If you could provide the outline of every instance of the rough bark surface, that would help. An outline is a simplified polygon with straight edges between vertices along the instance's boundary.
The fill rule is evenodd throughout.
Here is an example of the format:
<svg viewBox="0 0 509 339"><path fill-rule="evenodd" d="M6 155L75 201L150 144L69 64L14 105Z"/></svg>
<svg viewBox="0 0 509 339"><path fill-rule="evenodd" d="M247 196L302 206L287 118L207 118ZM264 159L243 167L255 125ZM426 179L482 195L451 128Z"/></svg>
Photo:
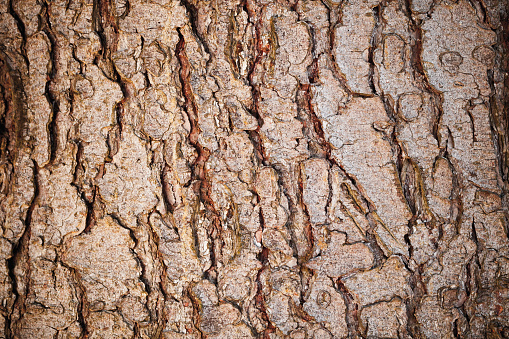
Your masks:
<svg viewBox="0 0 509 339"><path fill-rule="evenodd" d="M509 3L505 0L65 0L0 0L0 338L509 338L509 245L508 238L509 138Z"/></svg>

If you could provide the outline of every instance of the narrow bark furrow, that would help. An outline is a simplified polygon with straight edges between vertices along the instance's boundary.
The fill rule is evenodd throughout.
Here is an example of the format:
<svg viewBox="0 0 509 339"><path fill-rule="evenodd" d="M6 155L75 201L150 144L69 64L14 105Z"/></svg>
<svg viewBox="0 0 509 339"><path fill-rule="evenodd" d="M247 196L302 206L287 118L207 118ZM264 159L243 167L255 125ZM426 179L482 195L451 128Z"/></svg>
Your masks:
<svg viewBox="0 0 509 339"><path fill-rule="evenodd" d="M195 192L204 206L207 212L207 217L211 219L211 229L208 230L211 238L211 266L206 274L214 281L216 278L216 273L217 261L220 260L221 252L221 248L217 248L216 238L221 242L221 220L215 208L213 200L211 198L211 186L207 177L206 164L210 156L210 150L203 146L199 141L200 129L198 119L198 108L194 98L192 87L190 82L191 66L186 54L186 44L185 39L179 29L179 41L176 47L175 53L179 61L180 67L179 76L185 103L184 107L190 124L190 129L188 137L190 144L196 149L197 153L196 159L192 165L192 172L194 183L192 183Z"/></svg>
<svg viewBox="0 0 509 339"><path fill-rule="evenodd" d="M29 248L32 234L32 221L34 210L38 207L39 201L39 166L33 161L33 172L34 194L26 215L24 222L24 229L22 234L12 251L12 257L6 262L9 269L9 276L12 282L12 291L15 295L15 299L13 304L12 309L8 315L6 323L6 331L8 336L15 336L18 329L18 322L25 312L26 308L26 300L30 291L31 279L31 270Z"/></svg>
<svg viewBox="0 0 509 339"><path fill-rule="evenodd" d="M346 313L346 317L348 328L348 338L362 338L360 331L359 324L359 307L356 303L353 296L341 280L341 279L336 280L337 289L341 294L344 300L347 309Z"/></svg>
<svg viewBox="0 0 509 339"><path fill-rule="evenodd" d="M59 54L60 44L56 35L51 26L50 17L51 5L47 3L44 3L42 14L40 16L42 29L50 41L50 67L48 80L45 87L45 95L51 110L51 113L47 127L48 134L49 154L49 165L51 165L55 160L57 156L58 144L58 127L57 122L59 118L60 108L60 100L62 96L57 87L59 79L57 79L59 71L58 69L60 61L60 52Z"/></svg>

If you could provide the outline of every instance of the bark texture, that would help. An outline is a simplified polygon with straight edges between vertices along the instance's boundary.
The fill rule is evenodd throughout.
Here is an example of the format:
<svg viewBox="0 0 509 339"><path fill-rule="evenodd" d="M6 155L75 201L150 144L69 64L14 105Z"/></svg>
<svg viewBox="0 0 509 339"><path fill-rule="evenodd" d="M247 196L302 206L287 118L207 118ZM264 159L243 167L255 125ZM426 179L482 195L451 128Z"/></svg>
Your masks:
<svg viewBox="0 0 509 339"><path fill-rule="evenodd" d="M508 227L509 137L509 6L506 0L82 0L0 0L0 338L509 338L509 256Z"/></svg>

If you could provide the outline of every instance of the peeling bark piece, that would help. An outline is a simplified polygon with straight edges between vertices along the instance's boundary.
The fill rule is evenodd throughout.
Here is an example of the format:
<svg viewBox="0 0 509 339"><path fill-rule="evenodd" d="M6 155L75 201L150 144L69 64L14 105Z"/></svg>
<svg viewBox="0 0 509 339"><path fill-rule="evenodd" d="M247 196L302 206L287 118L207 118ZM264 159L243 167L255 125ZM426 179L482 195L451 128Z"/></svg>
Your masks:
<svg viewBox="0 0 509 339"><path fill-rule="evenodd" d="M241 313L232 305L227 303L225 303L218 306L208 307L203 308L201 320L200 327L203 332L207 334L212 333L217 333L221 331L225 326L233 324L237 324L240 320Z"/></svg>
<svg viewBox="0 0 509 339"><path fill-rule="evenodd" d="M372 94L372 90L369 78L370 69L368 56L370 45L371 36L375 26L375 19L373 13L373 9L376 5L378 1L365 1L359 0L350 2L343 7L342 18L342 24L337 26L334 33L335 49L334 53L336 62L347 81L348 86L353 92L367 95Z"/></svg>
<svg viewBox="0 0 509 339"><path fill-rule="evenodd" d="M303 180L303 200L307 207L307 211L310 217L310 223L324 223L327 219L325 210L329 196L329 185L328 181L329 171L328 173L329 166L325 160L316 159L312 159L302 163L304 179Z"/></svg>
<svg viewBox="0 0 509 339"><path fill-rule="evenodd" d="M393 256L386 261L383 266L364 272L358 273L352 276L344 279L344 283L347 288L355 297L359 302L360 305L366 305L381 301L389 301L396 296L404 299L408 297L412 294L408 280L410 276L410 272L405 267L398 257Z"/></svg>
<svg viewBox="0 0 509 339"><path fill-rule="evenodd" d="M130 295L136 297L145 298L146 294L144 290L143 283L139 280L141 269L132 251L134 243L131 238L129 230L123 228L110 217L106 217L97 221L89 234L83 234L73 238L63 257L65 263L79 271L82 278L89 304L104 303L102 309L111 311L116 309L116 305L124 295Z"/></svg>
<svg viewBox="0 0 509 339"><path fill-rule="evenodd" d="M115 313L105 312L92 312L89 318L90 337L95 339L104 338L125 337L134 335L134 333L129 327L122 319L121 315Z"/></svg>
<svg viewBox="0 0 509 339"><path fill-rule="evenodd" d="M112 162L105 165L105 175L98 182L99 191L106 204L107 210L111 213L117 214L132 226L136 225L136 216L145 211L149 210L157 204L158 200L156 194L155 183L147 163L148 161L143 145L135 135L126 131L120 144L120 148L118 152L114 157Z"/></svg>
<svg viewBox="0 0 509 339"><path fill-rule="evenodd" d="M208 335L207 338L214 339L247 339L256 338L252 333L251 329L245 324L241 324L236 326L230 325L227 326L222 329L219 334L215 335Z"/></svg>
<svg viewBox="0 0 509 339"><path fill-rule="evenodd" d="M320 277L311 285L311 291L306 301L303 306L304 311L321 323L323 323L325 327L332 334L334 338L346 338L348 334L346 319L346 307L342 295L333 288L331 280L327 278ZM315 338L317 337L321 338L326 333L320 334L315 331Z"/></svg>
<svg viewBox="0 0 509 339"><path fill-rule="evenodd" d="M399 99L398 105L399 107L399 111L403 118L407 121L413 121L418 117L422 110L423 101L422 97L418 94L409 93L402 95Z"/></svg>
<svg viewBox="0 0 509 339"><path fill-rule="evenodd" d="M347 98L347 94L338 79L334 76L334 72L327 68L325 57L323 56L318 60L319 70L319 77L320 83L311 86L312 98L312 102L317 116L324 119L337 114L338 110L346 104Z"/></svg>
<svg viewBox="0 0 509 339"><path fill-rule="evenodd" d="M379 338L399 338L401 334L406 332L407 321L406 306L401 300L396 299L389 302L383 302L368 306L362 309L360 318L364 329L368 338L374 337Z"/></svg>
<svg viewBox="0 0 509 339"><path fill-rule="evenodd" d="M425 298L416 312L417 321L421 324L423 333L427 337L433 337L437 336L446 337L453 337L453 325L455 321L459 317L457 310L448 310L441 308L436 299L430 298Z"/></svg>
<svg viewBox="0 0 509 339"><path fill-rule="evenodd" d="M293 329L297 328L297 322L295 322L291 316L290 298L278 292L274 292L268 299L266 304L267 310L268 315L271 322L275 324L284 334L289 334Z"/></svg>
<svg viewBox="0 0 509 339"><path fill-rule="evenodd" d="M385 140L382 133L376 131L372 126L374 122L389 122L383 104L379 98L354 98L345 109L340 110L339 114L329 118L325 130L326 136L335 148L331 154L343 165L347 173L354 175L358 181L362 190L366 193L367 198L371 200L383 224L379 235L390 250L397 253L406 254L407 250L404 238L408 231L407 222L412 217L402 191L389 142Z"/></svg>
<svg viewBox="0 0 509 339"><path fill-rule="evenodd" d="M332 231L330 241L327 247L319 257L310 260L306 265L308 267L312 269L325 274L330 277L338 277L343 276L358 270L367 269L371 267L374 261L374 257L368 246L362 243L357 243L350 245L345 245L346 235Z"/></svg>
<svg viewBox="0 0 509 339"><path fill-rule="evenodd" d="M224 153L225 161L230 171L235 171L237 172L251 167L251 157L253 153L254 148L246 133L236 133L231 135L226 138L226 149Z"/></svg>

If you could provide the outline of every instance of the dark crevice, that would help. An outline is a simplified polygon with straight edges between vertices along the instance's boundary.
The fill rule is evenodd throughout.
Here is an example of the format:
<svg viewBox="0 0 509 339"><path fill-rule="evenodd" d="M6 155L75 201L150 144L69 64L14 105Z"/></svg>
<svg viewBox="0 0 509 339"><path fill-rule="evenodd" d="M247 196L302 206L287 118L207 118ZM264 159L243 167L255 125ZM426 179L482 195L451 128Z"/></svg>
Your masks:
<svg viewBox="0 0 509 339"><path fill-rule="evenodd" d="M253 105L249 112L252 116L256 118L258 125L256 129L248 131L249 137L255 149L255 153L258 160L263 165L267 166L268 164L262 139L259 132L264 123L259 111L259 105L261 97L259 85L255 83L254 78L257 67L262 60L266 52L262 45L261 36L261 18L254 22L252 20L256 14L249 10L246 5L245 9L248 14L250 20L255 27L255 38L254 42L255 54L254 61L251 63L247 78L251 88Z"/></svg>
<svg viewBox="0 0 509 339"><path fill-rule="evenodd" d="M441 140L439 131L442 117L443 115L443 102L444 98L442 93L433 87L430 83L424 70L421 55L422 57L422 39L423 32L419 22L415 20L411 10L411 0L405 0L405 5L403 9L409 21L410 45L411 52L410 55L410 63L416 85L422 90L426 92L430 95L430 106L433 107L434 113L431 131L437 142L437 146L441 146Z"/></svg>
<svg viewBox="0 0 509 339"><path fill-rule="evenodd" d="M22 39L22 41L20 47L21 56L22 56L27 67L28 70L30 67L29 59L28 59L26 51L26 44L27 40L26 29L25 25L23 21L18 14L14 8L14 0L10 0L8 9L9 13L14 19L16 23L18 29L21 35Z"/></svg>
<svg viewBox="0 0 509 339"><path fill-rule="evenodd" d="M136 233L139 231L139 225L136 226L136 229L129 227L116 213L112 213L108 215L121 227L125 229L129 232L129 238L134 242L134 247L130 250L132 253L134 258L141 270L141 273L139 279L143 282L145 291L147 295L151 295L151 285L148 280L146 271L146 267L145 263L138 253L140 251L144 251L140 247L140 241Z"/></svg>
<svg viewBox="0 0 509 339"><path fill-rule="evenodd" d="M72 278L72 282L78 303L76 310L77 310L77 320L81 328L80 339L84 339L89 338L90 332L87 320L89 313L90 313L89 304L85 288L82 281L81 276L77 269L74 268L65 263L58 255L56 260L64 267L70 271Z"/></svg>
<svg viewBox="0 0 509 339"><path fill-rule="evenodd" d="M198 25L200 24L199 19L199 14L196 5L192 3L192 0L180 0L181 4L185 7L187 12L189 16L190 25L194 36L200 42L204 49L207 54L211 55L210 50L207 44L206 40L198 30Z"/></svg>
<svg viewBox="0 0 509 339"><path fill-rule="evenodd" d="M162 333L168 322L168 314L165 306L167 301L172 300L172 297L166 287L169 283L167 275L167 267L164 261L164 256L161 252L160 249L162 241L150 222L149 222L146 228L151 239L153 246L152 251L154 255L154 260L159 279L160 279L158 284L153 284L153 290L162 293L164 301L161 305L158 301L156 308L156 314L152 316L153 310L151 310L151 315L158 324L153 335L154 338L161 338ZM169 227L161 214L154 208L152 212L158 214L166 227ZM176 231L178 235L177 229Z"/></svg>
<svg viewBox="0 0 509 339"><path fill-rule="evenodd" d="M220 258L221 252L221 247L217 248L216 241L222 242L221 237L221 219L215 208L214 203L211 197L211 185L207 178L206 165L211 153L209 149L201 145L198 139L201 131L200 130L198 119L198 108L195 101L190 79L191 73L191 66L186 53L186 41L178 27L179 41L176 47L175 55L177 56L180 66L179 75L182 93L184 97L184 111L186 112L190 127L188 138L189 142L195 149L198 155L192 166L192 179L194 192L198 195L200 202L204 205L208 218L211 222L211 226L208 232L211 239L211 267L205 272L205 276L214 283L217 278L217 262Z"/></svg>
<svg viewBox="0 0 509 339"><path fill-rule="evenodd" d="M156 268L159 266L158 273L161 278L166 270L166 267L162 258L162 255L159 251L159 238L150 225L138 219L138 229L146 231L148 240L146 244L149 248L150 253ZM147 265L139 255L142 269L141 279L145 285L145 288L148 293L148 298L157 297L161 292L165 299L167 299L166 291L162 290L160 285L150 280L150 275L147 271ZM156 309L150 308L148 302L146 308L149 310L151 322L155 323L158 322L162 327L167 321L165 314L164 307L156 307ZM137 245L139 252L144 252L144 250Z"/></svg>
<svg viewBox="0 0 509 339"><path fill-rule="evenodd" d="M348 87L346 79L342 73L337 63L335 53L334 55L335 47L335 31L336 27L342 23L342 7L348 2L342 1L340 5L335 8L331 4L328 0L321 0L322 4L327 8L327 12L329 25L328 30L329 45L328 52L328 56L333 66L332 69L335 79L340 83L342 88L350 95L353 94L349 87Z"/></svg>
<svg viewBox="0 0 509 339"><path fill-rule="evenodd" d="M275 328L269 319L265 305L265 299L263 291L261 279L261 275L265 269L269 268L269 262L268 258L270 250L263 245L263 241L260 239L260 244L261 248L260 252L256 255L261 264L261 268L258 270L255 282L257 287L256 294L254 298L255 302L255 306L260 313L262 320L266 322L267 326L264 332L262 337L263 339L270 338L270 333L274 333ZM265 222L263 214L261 209L259 209L259 221L262 233L265 228ZM257 199L257 204L261 203L260 202L260 197L255 191L254 193Z"/></svg>
<svg viewBox="0 0 509 339"><path fill-rule="evenodd" d="M449 152L446 149L443 153L443 157L447 160L450 168L452 172L452 188L450 201L451 201L450 215L451 221L455 226L457 234L459 234L460 230L461 221L463 216L463 212L462 189L460 178L458 173L451 159Z"/></svg>
<svg viewBox="0 0 509 339"><path fill-rule="evenodd" d="M384 253L381 247L378 243L374 229L371 227L370 229L366 230L365 235L365 237L367 241L367 245L373 254L374 258L374 267L378 267L382 266L385 261L387 260L387 256ZM367 217L371 225L371 217Z"/></svg>
<svg viewBox="0 0 509 339"><path fill-rule="evenodd" d="M355 301L352 295L341 280L342 279L337 279L336 283L337 289L343 297L344 302L346 306L346 319L348 331L348 338L361 338L359 316L359 305Z"/></svg>
<svg viewBox="0 0 509 339"><path fill-rule="evenodd" d="M50 70L48 73L48 79L45 88L45 95L51 110L51 114L48 122L47 129L49 141L49 165L55 161L57 155L58 145L58 127L57 122L60 111L60 97L59 93L56 89L57 85L58 69L60 56L59 53L59 42L56 35L51 26L50 15L51 5L44 1L42 11L40 17L41 28L48 38L50 42Z"/></svg>
<svg viewBox="0 0 509 339"><path fill-rule="evenodd" d="M200 329L201 318L202 306L200 301L195 295L192 290L192 285L189 285L185 292L185 295L190 301L193 309L192 320L194 326L199 335L200 339L202 339L206 338L206 336Z"/></svg>
<svg viewBox="0 0 509 339"><path fill-rule="evenodd" d="M87 211L85 223L85 227L82 233L86 234L90 233L96 222L95 209L94 209L96 198L97 191L97 187L93 186L86 190L82 187L81 178L85 172L85 168L83 164L83 156L84 150L83 141L78 140L73 143L75 143L77 148L75 162L73 172L73 180L71 184L75 187L81 199L84 203L86 207Z"/></svg>
<svg viewBox="0 0 509 339"><path fill-rule="evenodd" d="M169 177L171 169L169 165L165 162L165 163L161 172L161 176L160 181L161 179L162 193L164 202L166 210L167 210L171 213L173 213L175 209L175 203L172 202L173 199L169 198L173 195L170 182L169 183Z"/></svg>
<svg viewBox="0 0 509 339"><path fill-rule="evenodd" d="M262 263L262 268L258 271L256 279L257 290L255 297L254 296L255 306L260 312L261 319L266 323L266 328L261 335L262 339L271 339L271 333L275 333L276 329L270 320L265 305L265 297L263 292L263 288L261 280L261 275L266 268L267 268L268 262L269 249L264 247L258 256L258 260Z"/></svg>
<svg viewBox="0 0 509 339"><path fill-rule="evenodd" d="M412 338L422 338L420 328L421 326L418 321L415 314L419 306L423 296L427 294L426 287L422 279L422 268L420 265L417 270L411 274L409 281L409 284L412 290L412 297L405 300L407 319L407 330Z"/></svg>
<svg viewBox="0 0 509 339"><path fill-rule="evenodd" d="M381 41L382 37L383 23L383 16L382 16L384 8L382 3L372 9L373 13L373 16L375 20L375 24L373 30L370 41L370 46L368 50L368 58L369 68L368 77L368 81L371 91L373 95L378 95L376 82L375 75L376 67L373 59L375 50Z"/></svg>
<svg viewBox="0 0 509 339"><path fill-rule="evenodd" d="M13 332L17 321L25 314L26 306L26 299L28 295L31 272L29 252L29 247L31 235L32 218L35 209L38 205L39 191L39 168L36 162L33 160L33 174L34 194L27 211L24 223L25 228L18 242L14 245L11 258L7 260L8 273L12 283L12 292L15 298L13 308L6 318L6 330L7 337L15 337ZM18 276L15 270L21 270L24 276Z"/></svg>
<svg viewBox="0 0 509 339"><path fill-rule="evenodd" d="M312 245L313 241L312 231L312 227L309 221L309 216L304 210L302 198L302 181L300 177L300 167L298 164L286 166L281 166L278 164L272 167L278 174L278 185L283 188L282 192L286 197L288 202L290 215L286 226L290 232L291 238L289 245L293 248L293 253L296 258L299 265L307 261L312 253L313 249ZM305 223L301 226L301 219ZM305 246L303 249L301 245Z"/></svg>
<svg viewBox="0 0 509 339"><path fill-rule="evenodd" d="M473 118L472 110L475 106L473 102L475 100L471 99L466 103L465 110L468 116L469 116L472 133L472 138L473 142L477 142L478 141L476 136L475 125L474 116Z"/></svg>
<svg viewBox="0 0 509 339"><path fill-rule="evenodd" d="M112 58L117 49L119 36L118 19L114 16L110 7L113 4L108 0L94 0L94 6L92 20L93 26L100 39L101 45L101 49L100 53L96 55L94 62L102 71L105 76L119 85L124 97L115 105L116 121L118 129L118 137L120 140L124 128L126 107L136 92L133 83L129 80L125 78L120 74L115 65ZM108 140L112 143L118 143L118 140Z"/></svg>
<svg viewBox="0 0 509 339"><path fill-rule="evenodd" d="M299 265L311 259L315 245L314 242L313 227L310 221L310 214L306 205L303 200L304 191L303 184L304 179L301 177L305 174L300 169L298 179L298 203L302 210L304 214L305 218L304 233L306 238L308 242L308 249L306 254L301 258L299 258Z"/></svg>

